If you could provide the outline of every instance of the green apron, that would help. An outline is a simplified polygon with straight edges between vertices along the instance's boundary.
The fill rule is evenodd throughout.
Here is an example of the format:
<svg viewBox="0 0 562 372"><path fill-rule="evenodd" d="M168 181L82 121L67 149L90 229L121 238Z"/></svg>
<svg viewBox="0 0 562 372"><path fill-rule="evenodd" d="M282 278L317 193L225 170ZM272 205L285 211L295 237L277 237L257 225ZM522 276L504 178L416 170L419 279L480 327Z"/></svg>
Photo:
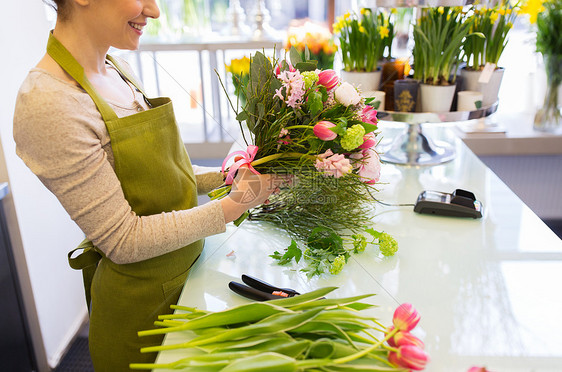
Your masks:
<svg viewBox="0 0 562 372"><path fill-rule="evenodd" d="M84 241L79 247L84 249L84 253L76 258L68 257L73 267L84 268L83 275L90 315L89 346L95 372L116 372L129 370L129 362L151 362L157 357L155 353L140 353L139 348L162 343L163 336L138 337L137 331L153 328L158 315L171 312L170 305L176 303L191 267L203 250L203 239L180 249L145 261L128 264L115 264L107 258L88 241ZM114 111L96 91L86 77L83 69L67 50L51 33L48 41L47 52L60 66L76 80L95 102L108 130L115 161L115 171L120 181L125 197L137 215L144 216L191 208L197 205L196 183L191 164L178 130L170 98L145 99L151 109L118 119ZM142 92L140 87L131 76L123 75ZM120 70L113 59L108 56L109 60Z"/></svg>

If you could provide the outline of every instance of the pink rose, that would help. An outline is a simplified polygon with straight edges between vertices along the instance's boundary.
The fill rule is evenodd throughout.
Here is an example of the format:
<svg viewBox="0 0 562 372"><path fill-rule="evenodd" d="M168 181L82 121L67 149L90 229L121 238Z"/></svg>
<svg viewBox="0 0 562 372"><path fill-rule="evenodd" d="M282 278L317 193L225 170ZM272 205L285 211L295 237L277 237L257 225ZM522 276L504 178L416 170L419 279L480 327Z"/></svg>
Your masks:
<svg viewBox="0 0 562 372"><path fill-rule="evenodd" d="M329 141L335 139L338 135L333 131L329 129L337 126L329 121L320 121L313 127L313 131L316 136L320 139L324 141Z"/></svg>

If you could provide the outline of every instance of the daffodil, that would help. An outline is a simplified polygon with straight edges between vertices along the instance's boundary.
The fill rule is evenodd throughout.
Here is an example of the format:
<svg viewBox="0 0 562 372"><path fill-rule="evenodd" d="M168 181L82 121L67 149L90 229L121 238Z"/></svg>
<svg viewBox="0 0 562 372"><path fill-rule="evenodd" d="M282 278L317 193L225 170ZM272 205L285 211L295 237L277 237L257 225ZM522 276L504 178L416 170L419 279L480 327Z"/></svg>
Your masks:
<svg viewBox="0 0 562 372"><path fill-rule="evenodd" d="M386 26L381 26L379 29L379 33L382 39L388 37L389 33L389 28Z"/></svg>
<svg viewBox="0 0 562 372"><path fill-rule="evenodd" d="M529 14L530 18L530 22L533 24L536 23L538 14L544 11L545 9L544 4L543 6L544 0L527 0L521 7L521 13L528 14Z"/></svg>

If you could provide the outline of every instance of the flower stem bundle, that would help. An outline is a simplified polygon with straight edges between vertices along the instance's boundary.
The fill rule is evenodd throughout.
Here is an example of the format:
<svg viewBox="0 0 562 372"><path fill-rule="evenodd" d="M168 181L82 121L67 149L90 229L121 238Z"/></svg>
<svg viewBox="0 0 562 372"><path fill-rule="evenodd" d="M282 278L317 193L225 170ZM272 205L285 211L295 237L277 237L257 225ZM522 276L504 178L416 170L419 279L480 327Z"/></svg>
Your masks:
<svg viewBox="0 0 562 372"><path fill-rule="evenodd" d="M185 371L202 371L243 372L268 370L275 371L345 371L349 370L400 371L404 368L423 369L428 359L423 350L423 343L408 332L420 321L415 309L402 305L397 309L394 319L395 325L387 328L370 315L363 314L364 310L370 309L374 306L360 301L373 295L365 295L336 299L327 299L323 297L335 290L334 286L292 297L264 302L254 302L216 312L208 312L180 306L172 306L178 313L170 315L162 315L156 323L160 328L139 332L139 336L177 332L184 332L188 341L177 344L156 346L143 348L140 352L156 352L166 350L184 350L187 356L169 363L134 363L130 365L131 369L143 370L159 368L181 369Z"/></svg>

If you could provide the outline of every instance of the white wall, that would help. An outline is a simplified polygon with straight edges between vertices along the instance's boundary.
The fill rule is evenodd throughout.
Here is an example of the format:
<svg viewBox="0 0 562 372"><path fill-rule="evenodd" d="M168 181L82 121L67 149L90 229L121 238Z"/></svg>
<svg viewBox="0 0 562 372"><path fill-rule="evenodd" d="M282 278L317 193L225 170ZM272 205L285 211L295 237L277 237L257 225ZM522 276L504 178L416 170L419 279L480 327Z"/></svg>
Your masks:
<svg viewBox="0 0 562 372"><path fill-rule="evenodd" d="M55 197L45 188L16 155L12 132L12 118L18 88L28 72L44 54L47 37L51 23L47 21L44 6L41 0L3 1L3 16L0 25L0 45L3 51L0 63L0 133L5 163L0 165L0 181L9 181L12 196L5 205L8 216L10 233L24 292L24 299L27 309L40 370L44 371L56 366L66 348L87 315L83 290L81 272L72 270L68 265L66 254L80 242L83 235L76 225L72 222Z"/></svg>

